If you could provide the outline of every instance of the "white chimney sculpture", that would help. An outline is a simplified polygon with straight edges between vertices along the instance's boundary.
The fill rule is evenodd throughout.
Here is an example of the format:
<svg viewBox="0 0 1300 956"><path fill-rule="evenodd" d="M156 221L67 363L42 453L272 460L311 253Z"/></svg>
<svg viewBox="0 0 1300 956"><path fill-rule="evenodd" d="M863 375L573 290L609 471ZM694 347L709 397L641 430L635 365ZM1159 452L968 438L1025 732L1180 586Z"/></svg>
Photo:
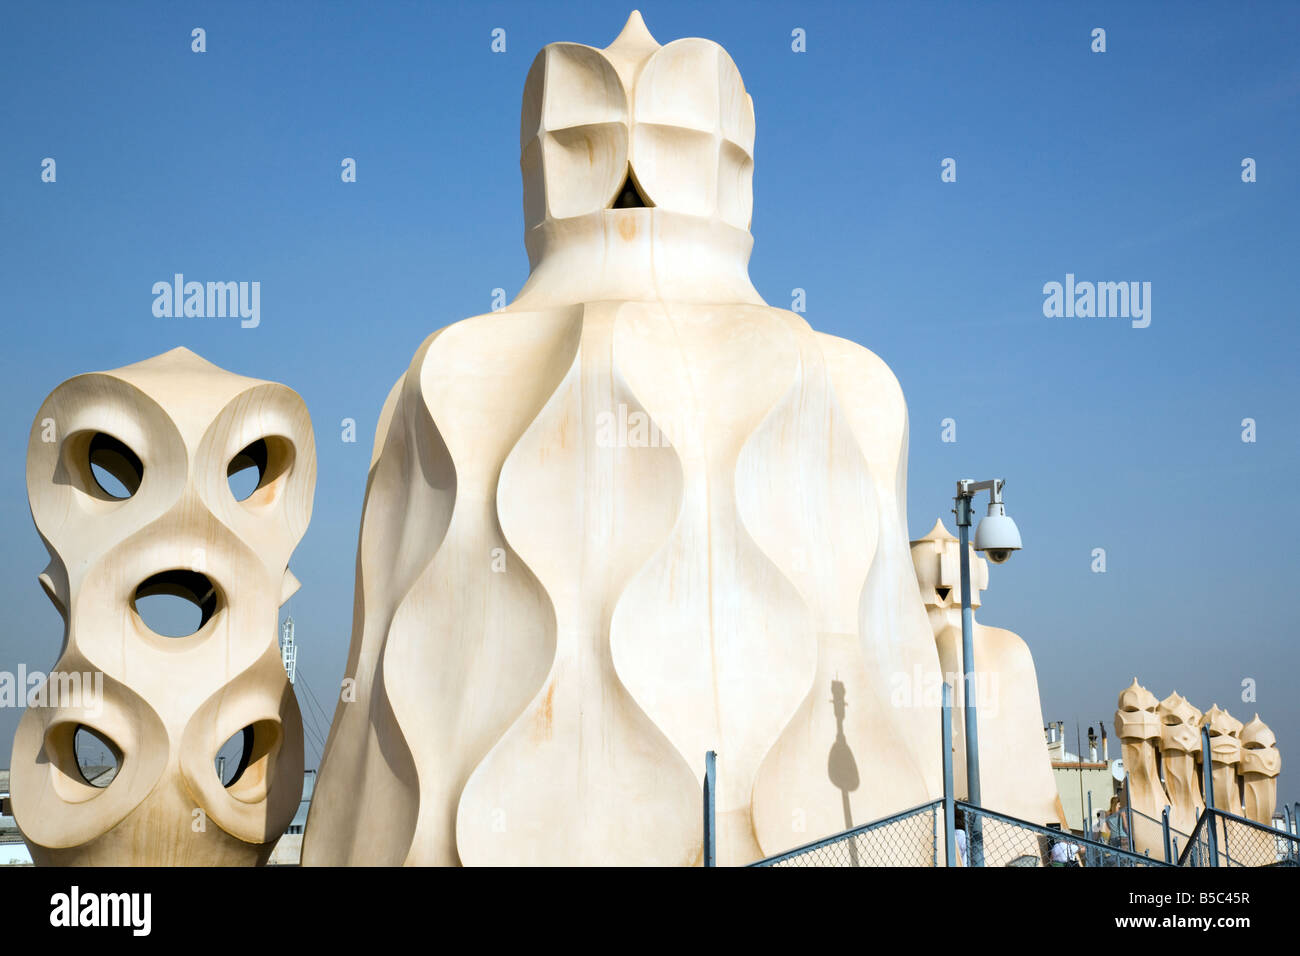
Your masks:
<svg viewBox="0 0 1300 956"><path fill-rule="evenodd" d="M521 127L525 236L532 274L509 306L441 328L422 344L380 414L362 522L352 645L347 668L356 699L339 703L314 795L302 859L309 864L698 864L701 860L701 781L706 750L717 754L719 863L744 863L940 795L938 657L910 564L905 513L907 412L898 382L880 359L859 345L814 331L800 315L766 305L748 278L755 111L734 62L718 43L692 38L659 45L636 13L607 49L558 42L542 49L526 78ZM935 699L890 700L899 676L933 683Z"/></svg>

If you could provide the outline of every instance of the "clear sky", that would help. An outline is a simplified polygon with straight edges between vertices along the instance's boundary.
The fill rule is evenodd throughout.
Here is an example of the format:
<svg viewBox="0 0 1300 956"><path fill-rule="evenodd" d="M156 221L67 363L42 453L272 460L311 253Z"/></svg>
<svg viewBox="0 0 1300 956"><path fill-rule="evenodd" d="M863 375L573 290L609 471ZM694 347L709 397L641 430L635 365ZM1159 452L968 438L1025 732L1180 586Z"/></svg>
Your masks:
<svg viewBox="0 0 1300 956"><path fill-rule="evenodd" d="M1136 675L1160 698L1177 689L1203 709L1216 702L1246 721L1257 710L1281 738L1283 795L1300 799L1300 732L1294 532L1300 447L1296 413L1300 4L810 4L641 2L647 26L661 42L692 34L717 40L733 55L756 105L753 280L769 303L787 308L800 287L814 327L861 342L887 361L901 380L911 411L909 517L914 538L949 514L955 479L1002 476L1026 549L992 574L980 621L1016 630L1034 652L1045 718L1087 724L1110 723L1118 693ZM525 73L540 46L559 39L605 47L623 27L630 3L53 3L0 7L0 289L6 345L0 354L0 598L0 669L49 668L59 651L60 622L35 581L47 560L25 502L24 464L29 426L45 394L72 374L117 367L184 344L224 368L289 384L306 399L317 433L319 473L313 522L291 565L304 586L285 608L298 621L299 672L329 714L349 643L356 539L375 420L387 391L429 331L490 308L495 287L513 296L525 279L517 121ZM262 321L154 317L151 286L179 271L191 279L260 281ZM1076 280L1151 283L1149 327L1121 318L1045 318L1043 285ZM0 709L1 765L20 712ZM340 181L343 158L356 159L357 183ZM191 52L193 28L206 29L206 53ZM943 159L956 159L957 182L941 182ZM56 183L41 182L44 158L56 160ZM506 52L491 52L493 29L505 29ZM345 418L357 421L357 442L341 440ZM1244 158L1255 159L1257 182L1242 182ZM1095 27L1106 29L1106 52L1092 52ZM1106 573L1093 572L1093 549L1105 548ZM1255 419L1257 441L1242 442L1244 418ZM794 29L806 30L806 52L791 51ZM943 419L956 420L956 442L943 442Z"/></svg>

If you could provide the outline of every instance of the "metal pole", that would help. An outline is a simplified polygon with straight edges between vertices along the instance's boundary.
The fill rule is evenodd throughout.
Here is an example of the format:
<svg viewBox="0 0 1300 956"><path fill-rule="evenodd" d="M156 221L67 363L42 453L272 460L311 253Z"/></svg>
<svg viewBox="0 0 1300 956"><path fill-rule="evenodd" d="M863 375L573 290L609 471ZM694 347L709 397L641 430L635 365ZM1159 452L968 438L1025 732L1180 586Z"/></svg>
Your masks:
<svg viewBox="0 0 1300 956"><path fill-rule="evenodd" d="M1212 780L1212 754L1208 727L1202 727L1201 731L1202 741L1202 767L1203 797L1206 808L1210 810L1214 810L1214 802Z"/></svg>
<svg viewBox="0 0 1300 956"><path fill-rule="evenodd" d="M938 868L938 846L937 821L936 816L933 812L931 815L932 829L932 867Z"/></svg>
<svg viewBox="0 0 1300 956"><path fill-rule="evenodd" d="M1217 830L1214 809L1212 770L1212 759L1210 737L1208 727L1202 727L1202 773L1207 831L1207 840L1211 859L1210 866L1218 866L1217 837Z"/></svg>
<svg viewBox="0 0 1300 956"><path fill-rule="evenodd" d="M957 524L959 531L964 697L964 727L967 780L967 802L976 808L981 806L974 649L973 651L973 617L971 605L969 545L969 531L972 521L972 496L962 493L956 497ZM970 865L983 866L982 828L980 818L967 821Z"/></svg>
<svg viewBox="0 0 1300 956"><path fill-rule="evenodd" d="M706 753L706 765L704 787L703 821L704 837L704 867L716 867L716 830L715 807L716 767L716 753L711 750Z"/></svg>
<svg viewBox="0 0 1300 956"><path fill-rule="evenodd" d="M1128 831L1129 848L1131 852L1137 852L1135 835L1133 821L1133 815L1131 781L1131 776L1127 769L1125 775L1126 811Z"/></svg>
<svg viewBox="0 0 1300 956"><path fill-rule="evenodd" d="M1080 796L1080 811L1082 816L1084 808L1084 790L1082 770L1081 741L1078 719L1076 715L1076 752L1078 764L1078 773ZM1085 829L1086 825L1080 828Z"/></svg>
<svg viewBox="0 0 1300 956"><path fill-rule="evenodd" d="M1162 811L1163 844L1166 862L1173 862L1172 857L1171 833L1169 820L1170 808L1166 805Z"/></svg>
<svg viewBox="0 0 1300 956"><path fill-rule="evenodd" d="M1092 791L1090 787L1087 791L1087 819L1085 825L1085 835L1089 840L1100 839L1099 832L1095 838L1092 828L1093 815L1092 804ZM1097 857L1095 849L1090 847L1088 851L1089 866L1101 865L1101 860ZM1082 779L1082 772L1080 769L1080 776Z"/></svg>
<svg viewBox="0 0 1300 956"><path fill-rule="evenodd" d="M945 853L946 867L956 866L955 816L955 804L953 792L952 729L952 689L945 679L942 691L942 709L941 722L944 812L945 828Z"/></svg>

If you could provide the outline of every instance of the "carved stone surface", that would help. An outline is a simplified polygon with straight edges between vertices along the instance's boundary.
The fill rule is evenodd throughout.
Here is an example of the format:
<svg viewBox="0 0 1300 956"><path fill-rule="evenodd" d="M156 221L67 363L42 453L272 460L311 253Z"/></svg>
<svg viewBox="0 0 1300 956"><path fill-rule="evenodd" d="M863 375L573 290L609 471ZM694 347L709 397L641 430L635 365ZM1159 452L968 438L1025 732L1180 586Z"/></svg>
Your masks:
<svg viewBox="0 0 1300 956"><path fill-rule="evenodd" d="M1124 742L1124 761L1133 783L1134 809L1153 817L1155 822L1135 820L1137 849L1155 856L1163 855L1163 837L1159 823L1164 805L1169 805L1172 837L1182 849L1205 807L1206 774L1208 770L1216 809L1272 827L1281 762L1272 730L1256 715L1246 726L1216 704L1203 713L1175 691L1155 708L1163 784L1155 775L1149 743L1152 739L1151 695L1135 681L1121 696L1115 724ZM1254 835L1248 838L1242 824L1219 823L1221 865L1267 866L1276 863L1276 850L1271 839ZM1208 729L1210 740L1210 768L1203 767L1202 728Z"/></svg>
<svg viewBox="0 0 1300 956"><path fill-rule="evenodd" d="M856 344L815 332L800 315L767 306L748 280L754 109L732 60L716 42L686 38L660 47L636 15L605 51L568 42L546 46L527 75L521 135L529 282L505 309L453 324L429 336L387 398L377 431L359 544L353 638L346 674L356 680L356 702L338 705L303 846L305 863L533 864L691 864L701 862L701 781L705 750L718 751L718 862L739 864L929 800L941 792L938 700L890 698L900 679L938 682L938 657L911 566L905 515L907 416L901 388L882 360ZM915 862L931 860L928 834Z"/></svg>
<svg viewBox="0 0 1300 956"><path fill-rule="evenodd" d="M1158 858L1163 858L1163 828L1161 822L1163 809L1170 802L1160 778L1156 753L1161 739L1161 724L1157 712L1158 700L1134 678L1132 684L1120 694L1114 721L1115 730L1122 743L1123 765L1128 774L1131 790L1128 796L1134 810L1145 816L1133 818L1132 847L1139 853L1147 852Z"/></svg>
<svg viewBox="0 0 1300 956"><path fill-rule="evenodd" d="M1272 730L1256 715L1245 725L1240 734L1242 749L1240 772L1242 782L1244 815L1255 821L1272 826L1277 799L1277 781L1281 768L1281 756Z"/></svg>
<svg viewBox="0 0 1300 956"><path fill-rule="evenodd" d="M1202 716L1201 726L1209 728L1212 784L1215 807L1239 816L1244 814L1238 778L1238 770L1242 755L1240 735L1243 725L1227 711L1219 708L1216 704Z"/></svg>
<svg viewBox="0 0 1300 956"><path fill-rule="evenodd" d="M1175 691L1157 706L1157 715L1161 724L1160 749L1165 787L1170 804L1170 827L1182 834L1183 843L1190 836L1204 807L1203 793L1197 765L1201 754L1200 722L1203 714Z"/></svg>
<svg viewBox="0 0 1300 956"><path fill-rule="evenodd" d="M303 777L302 720L277 650L277 609L297 587L287 561L309 522L315 478L314 442L307 410L296 393L281 385L230 374L183 348L114 371L77 376L56 388L39 410L28 445L27 484L32 516L52 558L40 582L64 619L66 632L54 674L102 675L102 693L66 694L52 678L50 701L27 709L17 731L11 765L13 812L36 862L44 864L233 865L263 863L298 807ZM202 624L194 634L172 638L151 631L137 611L137 601L152 594L182 595L201 607ZM117 774L105 788L93 786L80 771L73 746L80 727L96 734L117 760ZM224 786L213 763L223 743L243 731L244 746L237 777ZM229 469L245 464L257 466L261 481L246 499L237 501L228 482ZM96 478L97 466L122 482L116 496Z"/></svg>

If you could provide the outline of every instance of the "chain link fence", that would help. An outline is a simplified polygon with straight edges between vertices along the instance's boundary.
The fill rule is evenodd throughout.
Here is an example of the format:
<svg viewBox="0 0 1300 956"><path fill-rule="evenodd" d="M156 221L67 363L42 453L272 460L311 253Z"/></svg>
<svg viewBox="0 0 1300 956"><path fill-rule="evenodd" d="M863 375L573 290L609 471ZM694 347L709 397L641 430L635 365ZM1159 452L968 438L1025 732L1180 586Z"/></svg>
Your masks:
<svg viewBox="0 0 1300 956"><path fill-rule="evenodd" d="M1054 864L1105 867L1130 866L1162 866L1168 864L1115 847L958 802L955 823L960 833L956 842L959 866L1049 866ZM945 866L943 801L938 800L753 863L756 867L852 867Z"/></svg>
<svg viewBox="0 0 1300 956"><path fill-rule="evenodd" d="M1171 830L1171 844L1182 852L1175 863L1019 819L957 801L954 823L958 832L956 865L994 867L1116 867L1300 866L1300 836L1218 810L1205 812L1190 836ZM757 867L843 867L946 866L943 800L937 800L753 863Z"/></svg>
<svg viewBox="0 0 1300 956"><path fill-rule="evenodd" d="M1217 809L1204 812L1179 859L1179 865L1187 867L1205 867L1209 866L1244 867L1300 866L1300 837Z"/></svg>
<svg viewBox="0 0 1300 956"><path fill-rule="evenodd" d="M963 862L967 865L982 865L986 867L1045 867L1049 866L1112 867L1169 866L1166 862L1056 829L1031 823L958 801L958 821L966 832L966 851Z"/></svg>
<svg viewBox="0 0 1300 956"><path fill-rule="evenodd" d="M856 867L933 866L942 865L943 827L943 801L932 802L757 862L752 866L765 867Z"/></svg>

